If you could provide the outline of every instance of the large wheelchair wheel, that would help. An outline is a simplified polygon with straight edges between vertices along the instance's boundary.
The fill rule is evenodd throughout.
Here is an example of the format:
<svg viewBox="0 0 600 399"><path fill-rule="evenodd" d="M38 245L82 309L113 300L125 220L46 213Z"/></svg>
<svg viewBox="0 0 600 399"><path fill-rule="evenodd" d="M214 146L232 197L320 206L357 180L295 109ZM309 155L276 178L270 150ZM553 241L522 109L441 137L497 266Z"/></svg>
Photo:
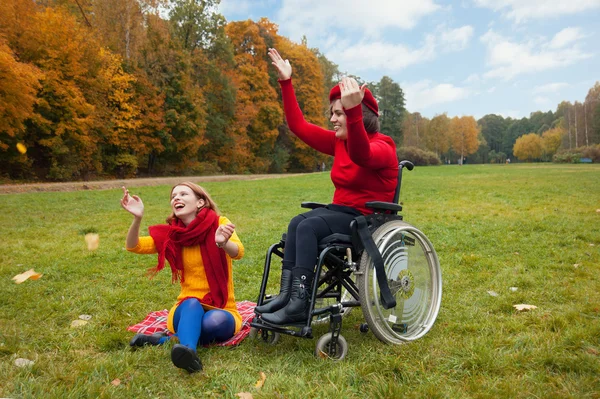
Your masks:
<svg viewBox="0 0 600 399"><path fill-rule="evenodd" d="M360 301L365 320L377 338L386 343L399 344L420 338L432 328L440 308L442 291L441 271L438 258L432 244L422 232L409 224L399 220L395 220L384 223L373 234L373 239L381 254L390 290L397 302L396 307L389 309L383 308L374 264L365 250L361 258L358 279Z"/></svg>

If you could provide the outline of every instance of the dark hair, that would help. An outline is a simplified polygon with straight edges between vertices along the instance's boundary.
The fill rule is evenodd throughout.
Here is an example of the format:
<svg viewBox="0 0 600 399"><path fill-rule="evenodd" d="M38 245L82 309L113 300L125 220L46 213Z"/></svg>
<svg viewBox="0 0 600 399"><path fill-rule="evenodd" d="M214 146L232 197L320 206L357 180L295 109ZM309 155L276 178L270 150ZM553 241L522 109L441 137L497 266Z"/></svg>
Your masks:
<svg viewBox="0 0 600 399"><path fill-rule="evenodd" d="M376 114L363 103L361 103L361 107L363 116L363 124L367 133L374 133L379 132L380 129L379 116ZM330 118L333 113L332 110L332 105L335 100L333 100L329 107Z"/></svg>
<svg viewBox="0 0 600 399"><path fill-rule="evenodd" d="M361 103L363 118L363 122L365 129L367 133L374 133L379 132L380 128L379 118L377 114L376 114L363 103Z"/></svg>

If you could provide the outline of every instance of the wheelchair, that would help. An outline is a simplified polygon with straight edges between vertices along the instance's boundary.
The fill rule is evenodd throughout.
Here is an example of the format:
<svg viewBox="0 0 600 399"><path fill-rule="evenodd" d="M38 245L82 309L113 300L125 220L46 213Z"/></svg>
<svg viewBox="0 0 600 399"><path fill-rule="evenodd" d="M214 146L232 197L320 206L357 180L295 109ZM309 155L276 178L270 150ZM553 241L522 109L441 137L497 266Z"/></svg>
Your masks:
<svg viewBox="0 0 600 399"><path fill-rule="evenodd" d="M433 246L424 233L404 221L402 216L398 214L403 208L398 204L403 169L413 170L414 165L407 160L399 162L399 175L393 203L383 202L367 202L366 207L375 210L373 214L357 217L351 222L351 235L333 234L320 241L308 318L305 322L281 326L265 323L258 314L251 323L250 337L272 344L278 342L281 334L313 339L312 324L329 322L329 332L318 339L315 351L317 357L338 360L344 359L348 351L348 343L341 334L342 317L355 307L361 308L365 321L360 327L361 333L371 330L378 339L387 344L401 344L415 340L425 335L433 326L440 308L442 292L442 279L439 261ZM267 250L257 307L267 302L272 297L266 293L273 254L282 259L285 248L285 233L279 242L272 245ZM326 205L313 202L303 202L300 207L312 209Z"/></svg>

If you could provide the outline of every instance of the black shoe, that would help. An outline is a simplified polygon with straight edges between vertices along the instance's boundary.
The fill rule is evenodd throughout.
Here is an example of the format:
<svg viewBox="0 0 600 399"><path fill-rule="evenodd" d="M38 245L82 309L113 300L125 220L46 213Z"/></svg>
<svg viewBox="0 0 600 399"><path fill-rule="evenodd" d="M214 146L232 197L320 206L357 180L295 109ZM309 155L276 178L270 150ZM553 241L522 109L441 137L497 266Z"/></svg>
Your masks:
<svg viewBox="0 0 600 399"><path fill-rule="evenodd" d="M255 307L255 312L259 314L268 313L272 313L286 306L289 301L290 297L292 282L292 274L291 270L286 269L282 269L281 276L280 291L279 295L278 295L267 303L260 306Z"/></svg>
<svg viewBox="0 0 600 399"><path fill-rule="evenodd" d="M147 345L159 345L161 338L165 337L165 334L161 333L156 333L151 335L141 334L138 333L131 339L129 345L133 347L141 347Z"/></svg>
<svg viewBox="0 0 600 399"><path fill-rule="evenodd" d="M294 278L289 302L285 307L273 313L265 313L261 316L264 321L270 324L279 325L294 324L307 322L309 314L311 291L310 282L306 280L305 276L301 276L305 279Z"/></svg>
<svg viewBox="0 0 600 399"><path fill-rule="evenodd" d="M184 369L190 373L201 371L203 367L201 362L196 352L192 349L186 346L179 344L175 344L172 349L171 354L171 358L173 363L176 367Z"/></svg>

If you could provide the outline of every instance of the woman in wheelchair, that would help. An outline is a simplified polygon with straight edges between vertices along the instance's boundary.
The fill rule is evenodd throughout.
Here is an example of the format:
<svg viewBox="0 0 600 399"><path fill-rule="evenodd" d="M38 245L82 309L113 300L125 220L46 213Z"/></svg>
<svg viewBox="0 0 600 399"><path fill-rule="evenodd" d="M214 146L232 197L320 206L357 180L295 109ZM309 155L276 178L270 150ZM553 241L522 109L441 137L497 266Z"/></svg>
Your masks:
<svg viewBox="0 0 600 399"><path fill-rule="evenodd" d="M316 150L334 157L331 178L335 188L332 204L295 216L288 225L282 268L280 294L264 305L256 307L256 311L266 323L278 325L301 323L307 321L312 284L318 253L318 240L335 233L350 234L350 223L357 215L373 213L364 205L368 201L393 201L398 179L398 163L395 144L391 138L379 132L378 103L365 85L360 86L353 78L344 77L340 83L332 88L329 94L332 130L327 130L305 120L297 102L291 80L292 68L288 60L283 60L276 49L269 49L268 53L277 72L281 88L285 115L290 130L305 143Z"/></svg>

